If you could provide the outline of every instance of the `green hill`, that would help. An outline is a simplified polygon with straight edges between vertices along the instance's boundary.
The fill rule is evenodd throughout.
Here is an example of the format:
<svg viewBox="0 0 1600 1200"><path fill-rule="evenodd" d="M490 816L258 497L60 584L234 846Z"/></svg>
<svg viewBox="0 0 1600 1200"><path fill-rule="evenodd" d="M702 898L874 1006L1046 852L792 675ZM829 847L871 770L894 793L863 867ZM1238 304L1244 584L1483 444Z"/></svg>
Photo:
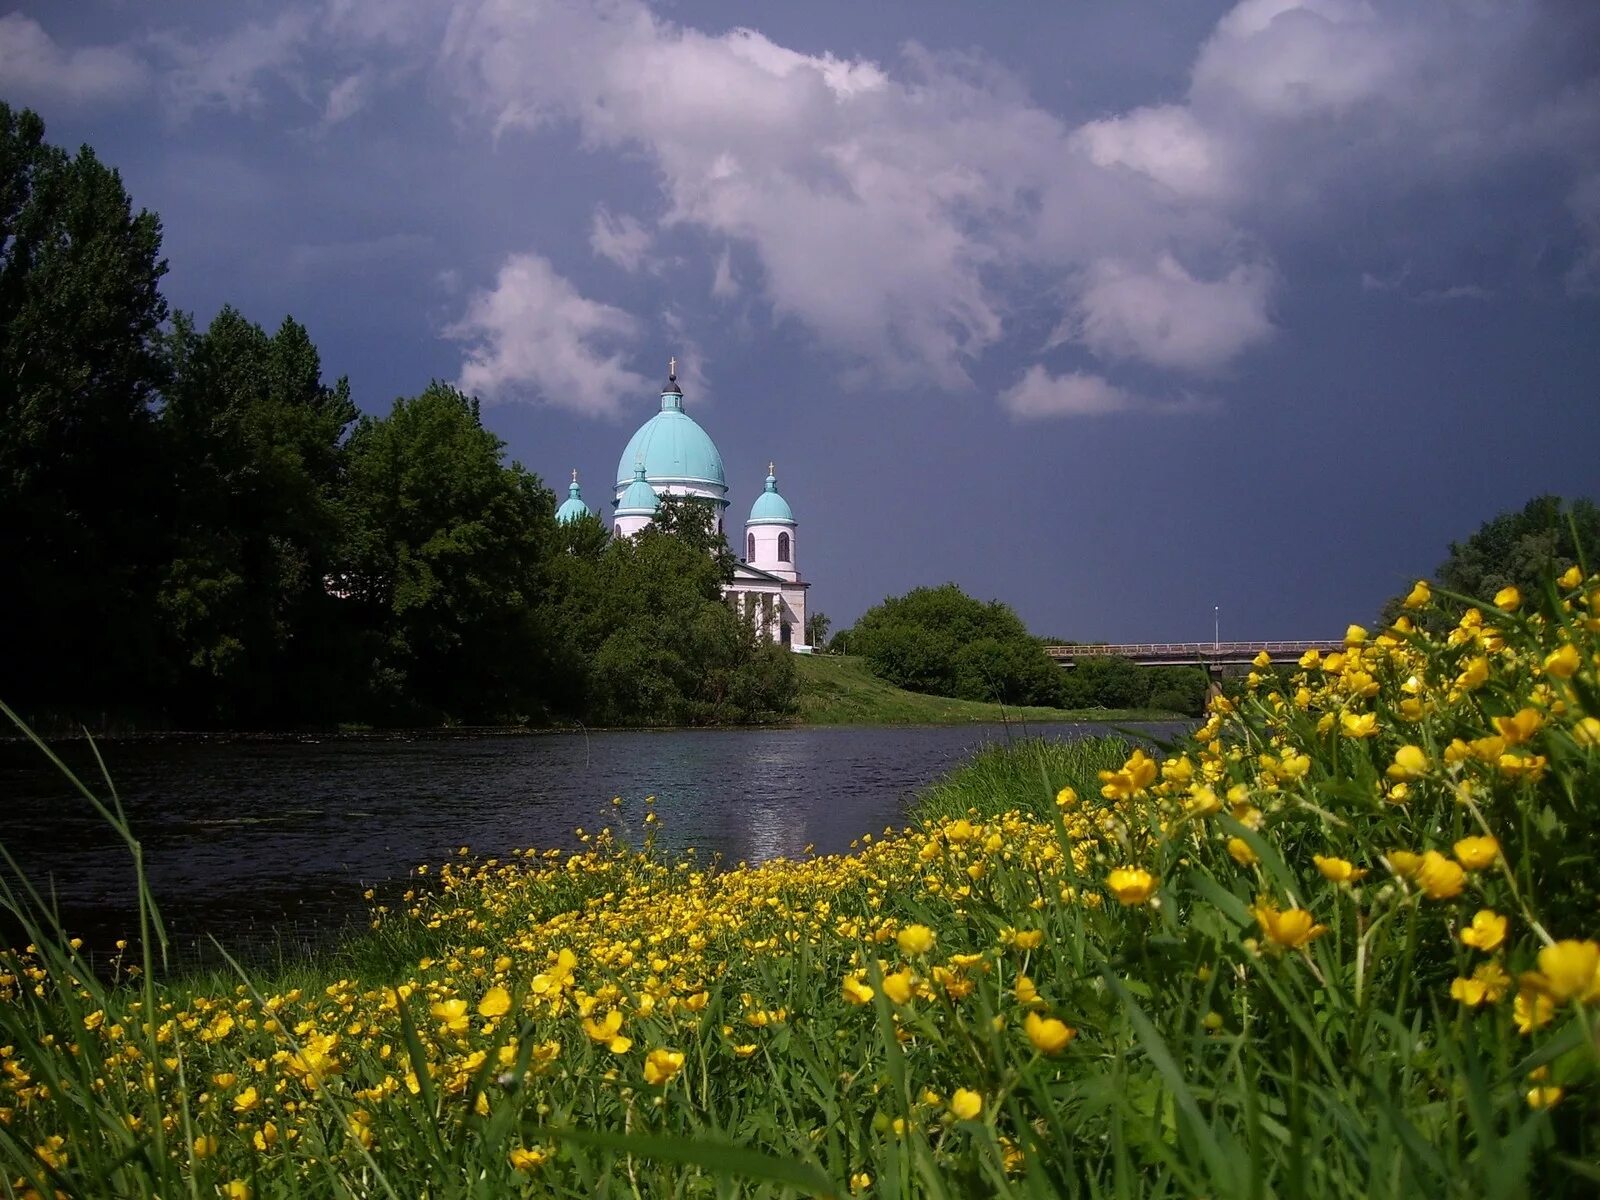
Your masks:
<svg viewBox="0 0 1600 1200"><path fill-rule="evenodd" d="M1041 707L1015 707L915 693L898 688L873 675L863 660L854 656L811 655L795 657L802 678L798 717L800 723L823 725L854 724L935 724L998 723L1004 721L1050 722L1080 720L1121 720L1170 718L1172 714L1139 710L1069 710Z"/></svg>

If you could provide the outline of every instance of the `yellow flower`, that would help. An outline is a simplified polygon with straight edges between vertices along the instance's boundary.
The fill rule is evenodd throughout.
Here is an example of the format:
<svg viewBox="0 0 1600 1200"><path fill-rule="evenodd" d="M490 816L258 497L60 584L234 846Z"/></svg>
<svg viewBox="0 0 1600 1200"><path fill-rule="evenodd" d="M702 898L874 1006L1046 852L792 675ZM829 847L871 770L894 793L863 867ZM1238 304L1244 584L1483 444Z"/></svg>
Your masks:
<svg viewBox="0 0 1600 1200"><path fill-rule="evenodd" d="M228 1200L252 1200L253 1192L248 1182L240 1179L233 1179L222 1185L222 1195Z"/></svg>
<svg viewBox="0 0 1600 1200"><path fill-rule="evenodd" d="M1600 1000L1600 942L1567 939L1541 949L1538 958L1541 988L1557 1003L1575 1000L1587 1004Z"/></svg>
<svg viewBox="0 0 1600 1200"><path fill-rule="evenodd" d="M1032 950L1038 948L1044 940L1044 931L1035 929L1018 931L1013 938L1013 943L1019 950Z"/></svg>
<svg viewBox="0 0 1600 1200"><path fill-rule="evenodd" d="M1570 590L1578 587L1583 578L1582 571L1576 564L1568 568L1557 580L1557 585L1563 589Z"/></svg>
<svg viewBox="0 0 1600 1200"><path fill-rule="evenodd" d="M1410 851L1401 849L1391 851L1385 856L1392 871L1400 877L1410 879L1414 877L1422 864L1422 856Z"/></svg>
<svg viewBox="0 0 1600 1200"><path fill-rule="evenodd" d="M1554 1003L1549 996L1530 983L1529 978L1525 974L1514 1002L1513 1016L1520 1032L1525 1035L1549 1023L1554 1014Z"/></svg>
<svg viewBox="0 0 1600 1200"><path fill-rule="evenodd" d="M1455 680L1456 686L1466 691L1476 690L1486 682L1489 676L1489 663L1486 657L1479 656L1469 660Z"/></svg>
<svg viewBox="0 0 1600 1200"><path fill-rule="evenodd" d="M1344 858L1313 855L1313 863L1326 880L1336 883L1349 883L1358 881L1365 876L1367 870L1357 868Z"/></svg>
<svg viewBox="0 0 1600 1200"><path fill-rule="evenodd" d="M1345 647L1351 647L1363 644L1368 640L1368 631L1363 627L1357 624L1349 624L1345 636Z"/></svg>
<svg viewBox="0 0 1600 1200"><path fill-rule="evenodd" d="M219 1139L214 1135L201 1135L195 1137L193 1143L194 1158L200 1159L215 1156L219 1145Z"/></svg>
<svg viewBox="0 0 1600 1200"><path fill-rule="evenodd" d="M1055 802L1057 807L1064 810L1074 808L1078 802L1078 795L1072 787L1068 786L1062 788L1056 795Z"/></svg>
<svg viewBox="0 0 1600 1200"><path fill-rule="evenodd" d="M1049 1055L1057 1054L1067 1047L1076 1036L1077 1031L1056 1018L1042 1018L1035 1012L1029 1012L1024 1019L1024 1029L1030 1042L1037 1051Z"/></svg>
<svg viewBox="0 0 1600 1200"><path fill-rule="evenodd" d="M753 1055L758 1050L758 1045L754 1043L740 1044L733 1046L734 1053L740 1058L747 1058Z"/></svg>
<svg viewBox="0 0 1600 1200"><path fill-rule="evenodd" d="M983 1099L981 1093L960 1087L954 1092L949 1103L949 1109L957 1117L964 1120L971 1120L976 1118L982 1113Z"/></svg>
<svg viewBox="0 0 1600 1200"><path fill-rule="evenodd" d="M1258 861L1257 856L1248 843L1243 838L1235 836L1230 838L1225 846L1229 854L1240 866L1251 866Z"/></svg>
<svg viewBox="0 0 1600 1200"><path fill-rule="evenodd" d="M1600 746L1600 719L1593 717L1584 717L1577 724L1572 731L1574 739L1578 744L1587 747L1593 747Z"/></svg>
<svg viewBox="0 0 1600 1200"><path fill-rule="evenodd" d="M1263 931L1271 941L1277 945L1290 948L1301 948L1327 931L1327 926L1315 923L1312 914L1307 910L1296 908L1280 911L1269 902L1259 901L1252 910Z"/></svg>
<svg viewBox="0 0 1600 1200"><path fill-rule="evenodd" d="M1156 888L1158 880L1150 873L1140 868L1122 867L1111 871L1107 878L1107 886L1122 905L1131 907L1144 904Z"/></svg>
<svg viewBox="0 0 1600 1200"><path fill-rule="evenodd" d="M1344 712L1340 717L1340 727L1344 736L1354 739L1362 739L1374 736L1379 732L1374 713L1353 714Z"/></svg>
<svg viewBox="0 0 1600 1200"><path fill-rule="evenodd" d="M1579 668L1582 661L1580 653L1572 643L1566 643L1544 658L1544 668L1547 674L1562 679L1570 678Z"/></svg>
<svg viewBox="0 0 1600 1200"><path fill-rule="evenodd" d="M1468 1007L1476 1007L1484 1003L1495 1003L1502 999L1510 985L1510 977L1498 963L1490 961L1477 967L1471 977L1457 977L1451 984L1451 997Z"/></svg>
<svg viewBox="0 0 1600 1200"><path fill-rule="evenodd" d="M1542 714L1530 707L1525 707L1510 717L1494 717L1493 723L1499 735L1504 739L1507 746L1515 746L1529 740L1532 736L1543 724Z"/></svg>
<svg viewBox="0 0 1600 1200"><path fill-rule="evenodd" d="M1465 884L1466 874L1463 866L1430 849L1423 856L1416 870L1414 880L1423 893L1431 899L1439 900L1452 898L1460 894Z"/></svg>
<svg viewBox="0 0 1600 1200"><path fill-rule="evenodd" d="M883 976L883 989L886 996L894 1003L903 1005L909 1003L914 995L914 974L908 967Z"/></svg>
<svg viewBox="0 0 1600 1200"><path fill-rule="evenodd" d="M910 955L919 955L928 953L935 947L936 935L929 927L919 924L913 924L900 931L896 939L901 952Z"/></svg>
<svg viewBox="0 0 1600 1200"><path fill-rule="evenodd" d="M619 1033L624 1018L620 1010L613 1009L601 1020L597 1021L592 1018L584 1018L582 1024L587 1035L592 1040L605 1044L613 1054L624 1054L632 1045L631 1039Z"/></svg>
<svg viewBox="0 0 1600 1200"><path fill-rule="evenodd" d="M1530 1108L1539 1111L1546 1110L1555 1106L1563 1096L1563 1088L1553 1085L1543 1085L1532 1088L1526 1094L1526 1100Z"/></svg>
<svg viewBox="0 0 1600 1200"><path fill-rule="evenodd" d="M1428 604L1431 599L1431 592L1428 582L1424 580L1418 580L1403 601L1403 605L1406 609L1415 610Z"/></svg>
<svg viewBox="0 0 1600 1200"><path fill-rule="evenodd" d="M452 999L430 1005L430 1014L440 1022L442 1027L452 1033L464 1032L469 1026L467 1001L460 999Z"/></svg>
<svg viewBox="0 0 1600 1200"><path fill-rule="evenodd" d="M1505 611L1514 611L1521 606L1522 599L1519 589L1514 586L1508 586L1501 589L1496 593L1493 602L1496 607Z"/></svg>
<svg viewBox="0 0 1600 1200"><path fill-rule="evenodd" d="M515 1147L510 1151L508 1158L510 1165L519 1172L530 1173L542 1166L548 1159L548 1153L542 1149L534 1148Z"/></svg>
<svg viewBox="0 0 1600 1200"><path fill-rule="evenodd" d="M511 996L504 987L496 985L485 994L478 1006L478 1013L482 1016L492 1018L501 1016L508 1012L511 1006Z"/></svg>
<svg viewBox="0 0 1600 1200"><path fill-rule="evenodd" d="M248 1112L255 1108L259 1102L259 1096L255 1086L248 1086L234 1097L233 1106L236 1111L242 1113Z"/></svg>
<svg viewBox="0 0 1600 1200"><path fill-rule="evenodd" d="M845 976L841 989L843 997L852 1004L863 1005L870 1003L875 994L874 989L863 982L859 972Z"/></svg>
<svg viewBox="0 0 1600 1200"><path fill-rule="evenodd" d="M1099 778L1103 785L1101 791L1104 799L1115 800L1128 799L1148 786L1156 777L1158 770L1157 764L1140 749L1136 749L1119 771L1099 771Z"/></svg>
<svg viewBox="0 0 1600 1200"><path fill-rule="evenodd" d="M1387 768L1386 773L1390 779L1404 781L1419 778L1427 772L1430 764L1427 754L1420 747L1408 744L1398 749L1395 754L1393 763Z"/></svg>
<svg viewBox="0 0 1600 1200"><path fill-rule="evenodd" d="M850 1175L850 1188L852 1193L859 1194L871 1186L873 1176L865 1171L860 1171Z"/></svg>
<svg viewBox="0 0 1600 1200"><path fill-rule="evenodd" d="M647 1083L653 1086L663 1086L679 1072L685 1061L685 1053L656 1047L646 1055L643 1071Z"/></svg>
<svg viewBox="0 0 1600 1200"><path fill-rule="evenodd" d="M1466 945L1488 953L1502 946L1506 935L1508 923L1507 918L1489 909L1484 909L1477 912L1469 925L1460 932L1460 940Z"/></svg>
<svg viewBox="0 0 1600 1200"><path fill-rule="evenodd" d="M1457 861L1468 870L1475 871L1485 869L1494 863L1499 854L1499 844L1493 836L1474 836L1461 839L1454 843L1453 849Z"/></svg>

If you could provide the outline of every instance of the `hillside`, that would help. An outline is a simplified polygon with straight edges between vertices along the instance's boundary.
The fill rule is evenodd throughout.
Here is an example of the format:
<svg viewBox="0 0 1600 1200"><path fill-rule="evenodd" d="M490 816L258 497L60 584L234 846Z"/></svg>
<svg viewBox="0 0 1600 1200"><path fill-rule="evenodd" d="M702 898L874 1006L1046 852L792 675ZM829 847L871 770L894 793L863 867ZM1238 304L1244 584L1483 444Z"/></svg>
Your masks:
<svg viewBox="0 0 1600 1200"><path fill-rule="evenodd" d="M1054 722L1079 720L1146 719L1170 717L1165 713L1105 709L1067 710L1042 707L1015 707L921 694L899 689L872 674L863 660L854 656L812 655L796 657L802 680L798 717L802 724L935 724L998 723L1004 721Z"/></svg>

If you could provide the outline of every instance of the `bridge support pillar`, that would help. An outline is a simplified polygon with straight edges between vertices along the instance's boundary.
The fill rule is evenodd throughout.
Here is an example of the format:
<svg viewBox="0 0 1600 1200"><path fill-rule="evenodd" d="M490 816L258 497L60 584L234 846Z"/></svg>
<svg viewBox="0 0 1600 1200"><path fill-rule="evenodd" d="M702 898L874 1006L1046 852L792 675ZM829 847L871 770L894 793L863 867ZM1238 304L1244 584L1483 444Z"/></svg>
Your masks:
<svg viewBox="0 0 1600 1200"><path fill-rule="evenodd" d="M1216 662L1210 662L1205 664L1208 680L1207 695L1209 699L1222 695L1223 664Z"/></svg>

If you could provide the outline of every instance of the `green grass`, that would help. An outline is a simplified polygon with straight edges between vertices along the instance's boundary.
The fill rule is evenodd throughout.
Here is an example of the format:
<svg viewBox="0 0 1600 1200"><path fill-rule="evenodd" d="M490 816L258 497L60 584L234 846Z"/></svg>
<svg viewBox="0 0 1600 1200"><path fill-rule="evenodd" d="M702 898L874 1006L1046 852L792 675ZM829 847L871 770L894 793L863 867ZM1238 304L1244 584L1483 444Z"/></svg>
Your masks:
<svg viewBox="0 0 1600 1200"><path fill-rule="evenodd" d="M1009 745L990 745L919 794L909 816L918 824L965 816L991 819L1011 810L1020 810L1049 823L1054 821L1054 798L1062 788L1071 786L1081 795L1092 796L1100 790L1099 771L1119 769L1132 750L1128 741L1115 735L1056 742L1039 738L1022 739Z"/></svg>
<svg viewBox="0 0 1600 1200"><path fill-rule="evenodd" d="M942 724L1173 719L1174 714L1152 710L1060 709L1045 707L1018 707L921 694L900 689L873 675L862 658L851 656L813 655L796 657L802 681L798 712L799 723L815 725Z"/></svg>

